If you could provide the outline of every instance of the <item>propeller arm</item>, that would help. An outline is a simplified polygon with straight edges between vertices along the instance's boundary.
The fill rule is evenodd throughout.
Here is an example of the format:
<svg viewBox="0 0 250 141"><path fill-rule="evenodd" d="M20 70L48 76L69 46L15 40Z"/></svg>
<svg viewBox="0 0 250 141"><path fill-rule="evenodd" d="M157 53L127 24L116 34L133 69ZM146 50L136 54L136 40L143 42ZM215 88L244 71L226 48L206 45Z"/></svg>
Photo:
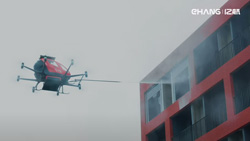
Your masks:
<svg viewBox="0 0 250 141"><path fill-rule="evenodd" d="M35 79L23 78L19 77L21 76L17 76L17 81L23 80L30 81L34 81L38 82L39 81Z"/></svg>
<svg viewBox="0 0 250 141"><path fill-rule="evenodd" d="M86 79L76 79L68 82L73 82L86 81L100 82L106 82L117 83L121 83L121 81L105 80L100 80Z"/></svg>
<svg viewBox="0 0 250 141"><path fill-rule="evenodd" d="M41 73L41 72L33 69L24 65L24 63L21 64L21 69L25 68L32 71L37 73Z"/></svg>

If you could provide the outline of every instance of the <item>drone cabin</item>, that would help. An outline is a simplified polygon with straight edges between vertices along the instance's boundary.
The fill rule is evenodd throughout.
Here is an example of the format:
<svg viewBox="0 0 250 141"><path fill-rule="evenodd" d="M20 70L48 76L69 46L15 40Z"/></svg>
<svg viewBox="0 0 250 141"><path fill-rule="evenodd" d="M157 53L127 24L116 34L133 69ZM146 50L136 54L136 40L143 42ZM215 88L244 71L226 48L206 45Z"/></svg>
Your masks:
<svg viewBox="0 0 250 141"><path fill-rule="evenodd" d="M36 79L42 82L44 82L44 84L42 89L44 90L57 91L58 89L58 88L62 82L63 81L61 81L66 72L68 73L65 75L68 76L72 75L68 72L66 67L60 63L56 61L55 62L55 57L45 56L41 55L39 60L35 63L34 68L35 72L36 71L34 75L35 75ZM66 82L69 78L66 77L66 78Z"/></svg>

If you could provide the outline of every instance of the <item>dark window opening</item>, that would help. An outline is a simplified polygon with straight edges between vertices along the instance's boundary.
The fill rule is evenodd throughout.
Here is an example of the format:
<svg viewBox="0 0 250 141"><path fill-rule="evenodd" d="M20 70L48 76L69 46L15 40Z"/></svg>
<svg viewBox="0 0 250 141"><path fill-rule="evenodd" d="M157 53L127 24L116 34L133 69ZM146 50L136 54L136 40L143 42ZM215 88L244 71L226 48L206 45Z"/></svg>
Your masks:
<svg viewBox="0 0 250 141"><path fill-rule="evenodd" d="M244 127L239 130L236 131L225 138L219 141L249 141L250 139L250 125L248 125Z"/></svg>
<svg viewBox="0 0 250 141"><path fill-rule="evenodd" d="M250 74L249 76L250 70L250 62L249 62L244 65L244 66L237 70L232 74L234 86L235 96L234 95L235 107L236 113L238 113L242 111L250 106Z"/></svg>
<svg viewBox="0 0 250 141"><path fill-rule="evenodd" d="M233 38L232 35L233 37L232 32L232 26L231 22L229 22L225 23L217 32L218 46L219 51L223 49L228 43L232 41Z"/></svg>
<svg viewBox="0 0 250 141"><path fill-rule="evenodd" d="M239 34L246 28L250 25L250 5L246 6L245 8L241 9L241 15L239 16L233 16L232 21L234 26L233 31L234 29L234 36L237 36Z"/></svg>
<svg viewBox="0 0 250 141"><path fill-rule="evenodd" d="M192 123L191 114L191 110L190 106L189 106L179 113L173 117L171 118L173 127L173 135L174 133L173 141L192 141L192 126L191 128Z"/></svg>
<svg viewBox="0 0 250 141"><path fill-rule="evenodd" d="M248 125L245 127L244 126L243 133L245 141L250 141L250 124Z"/></svg>
<svg viewBox="0 0 250 141"><path fill-rule="evenodd" d="M150 120L160 113L161 111L161 106L159 100L160 95L160 91L157 92L155 97L151 97L148 101L149 107L149 120Z"/></svg>
<svg viewBox="0 0 250 141"><path fill-rule="evenodd" d="M145 95L146 107L146 118L147 122L148 122L154 118L158 115L163 111L162 93L161 92L160 85L158 84L159 85L154 85L152 88L147 91Z"/></svg>
<svg viewBox="0 0 250 141"><path fill-rule="evenodd" d="M250 4L243 9L240 16L234 16L219 28L216 32L211 35L196 48L194 50L194 59L195 63L196 79L197 83L199 83L228 61L249 45L250 45Z"/></svg>
<svg viewBox="0 0 250 141"><path fill-rule="evenodd" d="M192 124L193 138L195 139L199 138L201 136L206 133L205 118L204 119L205 115L204 99L203 95L201 98L199 98L192 103L191 108L192 116L192 120L193 126Z"/></svg>
<svg viewBox="0 0 250 141"><path fill-rule="evenodd" d="M199 120L203 118L205 113L203 112L205 112L204 109L204 103L203 105L204 101L202 100L204 100L202 96L201 98L199 98L192 103L192 113L193 113L192 115L193 119L193 123L195 123L199 121Z"/></svg>
<svg viewBox="0 0 250 141"><path fill-rule="evenodd" d="M214 87L204 94L205 108L205 114L206 130L207 132L211 130L221 124L225 121L227 120L226 105L225 98L224 87L223 82L217 83Z"/></svg>
<svg viewBox="0 0 250 141"><path fill-rule="evenodd" d="M249 41L250 35L250 5L247 6L241 10L241 15L239 16L233 16L232 21L233 28L233 32L234 42L233 40L235 47L234 46L235 54L237 54L250 44L250 39Z"/></svg>
<svg viewBox="0 0 250 141"><path fill-rule="evenodd" d="M220 141L245 141L243 139L243 135L242 130L238 130L240 131L237 131L234 133L230 135L226 138Z"/></svg>
<svg viewBox="0 0 250 141"><path fill-rule="evenodd" d="M232 26L231 21L230 21L226 23L225 23L222 27L218 29L217 34L218 50L218 57L217 62L218 62L217 66L219 67L226 63L229 60L234 57L235 53L234 52L234 44L231 43L233 39Z"/></svg>
<svg viewBox="0 0 250 141"><path fill-rule="evenodd" d="M160 126L156 129L147 135L148 141L166 141L165 130L165 125L164 124Z"/></svg>
<svg viewBox="0 0 250 141"><path fill-rule="evenodd" d="M213 72L217 69L216 63L217 61L216 59L218 50L217 45L218 45L216 37L216 34L213 34L209 37L194 50L194 55L195 67L197 83L201 82L203 80Z"/></svg>
<svg viewBox="0 0 250 141"><path fill-rule="evenodd" d="M192 102L191 106L189 106L176 115L171 118L173 127L173 133L174 135L173 140L176 141L191 141L196 139L213 129L227 120L225 96L224 91L224 87L223 82L219 82L219 83L205 93L199 98Z"/></svg>

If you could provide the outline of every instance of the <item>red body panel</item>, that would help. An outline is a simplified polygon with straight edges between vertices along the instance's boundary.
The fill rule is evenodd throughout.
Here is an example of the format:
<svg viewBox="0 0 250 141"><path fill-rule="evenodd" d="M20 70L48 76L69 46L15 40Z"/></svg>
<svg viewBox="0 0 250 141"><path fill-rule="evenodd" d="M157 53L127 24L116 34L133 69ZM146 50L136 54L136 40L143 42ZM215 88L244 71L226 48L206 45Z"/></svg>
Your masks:
<svg viewBox="0 0 250 141"><path fill-rule="evenodd" d="M56 73L64 75L66 73L67 69L65 66L60 63L56 61L51 59L47 59L47 62L46 60L45 64L49 72L54 73ZM69 76L71 75L69 71L67 74ZM44 62L44 58L40 59Z"/></svg>

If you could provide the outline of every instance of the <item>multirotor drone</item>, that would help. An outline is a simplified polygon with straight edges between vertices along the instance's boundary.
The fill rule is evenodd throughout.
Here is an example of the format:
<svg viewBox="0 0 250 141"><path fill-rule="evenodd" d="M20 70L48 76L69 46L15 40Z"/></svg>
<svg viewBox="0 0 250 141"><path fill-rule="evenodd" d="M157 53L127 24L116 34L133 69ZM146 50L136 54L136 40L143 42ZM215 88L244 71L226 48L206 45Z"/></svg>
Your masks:
<svg viewBox="0 0 250 141"><path fill-rule="evenodd" d="M81 82L85 76L86 79L88 76L88 74L86 70L84 74L80 74L72 75L69 71L74 62L75 61L71 60L71 63L68 68L67 68L59 62L55 61L55 57L48 56L44 55L41 55L39 59L35 64L33 68L33 69L24 65L24 63L21 64L21 69L25 68L34 72L35 79L23 78L19 76L17 77L17 81L24 80L37 82L35 86L31 88L33 93L38 90L40 90L36 87L40 84L38 83L44 82L41 90L45 90L57 92L57 96L59 96L59 94L68 94L63 92L63 86L69 86L78 87L80 91L81 87ZM69 81L70 77L71 79L73 77L80 77L80 79L76 79L72 81ZM78 82L78 84L74 84L73 82Z"/></svg>

